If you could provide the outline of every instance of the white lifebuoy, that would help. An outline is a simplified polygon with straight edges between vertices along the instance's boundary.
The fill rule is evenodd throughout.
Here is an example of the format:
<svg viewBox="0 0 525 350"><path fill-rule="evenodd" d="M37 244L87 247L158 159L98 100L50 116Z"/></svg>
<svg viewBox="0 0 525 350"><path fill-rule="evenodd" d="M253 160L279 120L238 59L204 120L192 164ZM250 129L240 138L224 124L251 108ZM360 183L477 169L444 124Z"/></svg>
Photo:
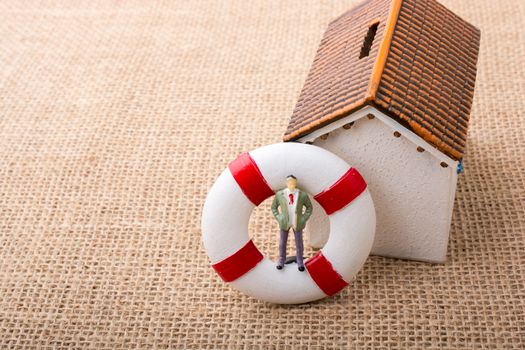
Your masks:
<svg viewBox="0 0 525 350"><path fill-rule="evenodd" d="M297 143L278 143L262 147L238 157L220 175L210 190L203 208L202 221L203 244L213 266L223 280L247 295L269 302L284 304L293 304L313 301L336 293L351 282L364 263L370 252L374 239L376 218L372 199L360 174L337 156L319 147ZM298 187L312 195L329 215L330 231L329 239L322 249L305 261L306 270L302 272L295 268L275 269L276 264L261 254L250 239L248 228L249 219L254 207L284 187L284 180L288 174L294 174L298 180Z"/></svg>

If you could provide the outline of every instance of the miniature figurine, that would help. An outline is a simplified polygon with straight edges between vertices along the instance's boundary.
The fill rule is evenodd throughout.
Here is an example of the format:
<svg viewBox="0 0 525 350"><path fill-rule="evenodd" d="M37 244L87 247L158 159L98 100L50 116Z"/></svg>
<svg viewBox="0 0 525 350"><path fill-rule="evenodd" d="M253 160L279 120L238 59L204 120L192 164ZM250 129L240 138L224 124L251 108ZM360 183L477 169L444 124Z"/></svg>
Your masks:
<svg viewBox="0 0 525 350"><path fill-rule="evenodd" d="M272 211L279 224L280 231L279 260L277 267L279 270L283 268L286 258L286 249L289 230L292 229L294 233L296 246L296 259L299 271L305 271L303 260L303 230L312 212L312 205L307 193L297 188L297 178L293 175L287 175L286 182L287 187L277 192L272 203ZM280 206L281 212L278 211ZM303 213L303 206L305 209Z"/></svg>

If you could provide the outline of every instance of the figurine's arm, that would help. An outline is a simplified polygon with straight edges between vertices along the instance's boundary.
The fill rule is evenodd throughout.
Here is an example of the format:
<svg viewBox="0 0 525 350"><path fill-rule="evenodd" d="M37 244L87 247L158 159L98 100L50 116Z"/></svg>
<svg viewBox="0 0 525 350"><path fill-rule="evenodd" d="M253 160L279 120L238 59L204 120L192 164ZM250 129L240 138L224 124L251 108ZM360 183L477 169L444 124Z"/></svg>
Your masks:
<svg viewBox="0 0 525 350"><path fill-rule="evenodd" d="M313 207L308 195L306 194L305 198L304 205L306 208L305 212L304 213L304 218L305 222L308 220L312 213L313 209Z"/></svg>
<svg viewBox="0 0 525 350"><path fill-rule="evenodd" d="M277 199L277 195L275 195L271 206L272 212L275 218L278 219L279 214L280 214L278 210L279 204L278 200Z"/></svg>

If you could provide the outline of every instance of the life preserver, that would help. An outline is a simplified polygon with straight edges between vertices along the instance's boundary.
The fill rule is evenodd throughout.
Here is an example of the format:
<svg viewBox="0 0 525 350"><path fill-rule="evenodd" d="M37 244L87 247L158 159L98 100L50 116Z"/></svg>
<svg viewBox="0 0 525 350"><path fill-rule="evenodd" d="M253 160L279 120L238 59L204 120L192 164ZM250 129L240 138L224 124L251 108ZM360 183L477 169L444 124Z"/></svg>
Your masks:
<svg viewBox="0 0 525 350"><path fill-rule="evenodd" d="M203 244L213 267L223 280L247 295L269 302L284 304L304 303L335 294L347 285L361 268L370 252L375 234L375 212L373 203L365 182L358 171L334 154L316 146L297 143L277 143L242 154L223 171L210 190L203 208L202 221ZM314 198L329 215L330 233L327 244L313 256L305 260L306 270L302 272L295 268L276 269L276 264L263 256L249 237L248 228L249 219L253 208L285 186L284 180L288 174L294 174L298 180L298 187L310 194L315 194Z"/></svg>

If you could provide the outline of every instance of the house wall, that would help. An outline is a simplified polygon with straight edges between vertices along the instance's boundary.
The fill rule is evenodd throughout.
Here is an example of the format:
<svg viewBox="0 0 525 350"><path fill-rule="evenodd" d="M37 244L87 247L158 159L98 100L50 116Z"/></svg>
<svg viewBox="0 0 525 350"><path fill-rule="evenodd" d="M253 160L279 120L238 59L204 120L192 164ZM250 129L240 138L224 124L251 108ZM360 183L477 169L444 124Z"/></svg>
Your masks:
<svg viewBox="0 0 525 350"><path fill-rule="evenodd" d="M315 132L300 140L304 142L309 141L336 154L358 169L366 180L376 208L377 220L376 236L371 254L433 262L445 262L457 177L457 162L437 150L413 133L374 108L366 107L352 115ZM306 229L310 234L310 244L320 248L326 241L329 231L328 219L322 208L314 201L314 211ZM356 121L349 131L340 127L351 121ZM329 137L325 140L318 137L330 130ZM401 137L394 137L393 131L401 132ZM425 152L416 151L417 146L423 147ZM446 162L449 167L441 167L440 162ZM369 113L375 115L373 119L366 118Z"/></svg>

